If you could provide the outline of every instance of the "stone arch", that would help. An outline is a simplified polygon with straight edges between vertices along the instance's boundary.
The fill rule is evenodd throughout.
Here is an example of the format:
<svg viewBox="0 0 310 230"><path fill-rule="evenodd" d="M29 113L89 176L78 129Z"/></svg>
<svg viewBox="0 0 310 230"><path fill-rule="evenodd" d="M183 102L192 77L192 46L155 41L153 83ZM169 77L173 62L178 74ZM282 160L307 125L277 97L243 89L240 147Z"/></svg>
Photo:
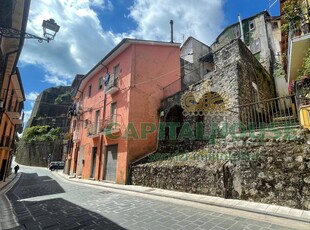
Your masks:
<svg viewBox="0 0 310 230"><path fill-rule="evenodd" d="M178 136L183 123L184 122L183 109L180 105L174 105L174 106L170 108L165 118L165 122L175 122L180 123L179 127L176 128L176 137ZM169 139L169 129L167 126L165 129L165 138L168 139Z"/></svg>

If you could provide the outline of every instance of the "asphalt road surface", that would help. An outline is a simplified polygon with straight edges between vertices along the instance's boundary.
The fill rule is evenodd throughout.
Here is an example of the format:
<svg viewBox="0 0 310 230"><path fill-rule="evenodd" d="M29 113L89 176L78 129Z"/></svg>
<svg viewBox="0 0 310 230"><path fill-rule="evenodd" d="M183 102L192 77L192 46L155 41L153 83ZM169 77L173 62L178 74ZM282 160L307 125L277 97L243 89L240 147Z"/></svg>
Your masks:
<svg viewBox="0 0 310 230"><path fill-rule="evenodd" d="M133 192L121 191L117 191L96 186L72 182L60 177L57 172L52 172L46 169L37 167L33 168L21 166L19 179L9 191L7 196L13 207L19 226L14 229L130 229L134 230L141 229L158 229L162 230L169 229L206 229L210 230L225 229L235 230L246 229L258 229L262 230L273 229L301 229L288 220L235 210L205 205L199 205L193 202L187 202L175 199L141 194Z"/></svg>

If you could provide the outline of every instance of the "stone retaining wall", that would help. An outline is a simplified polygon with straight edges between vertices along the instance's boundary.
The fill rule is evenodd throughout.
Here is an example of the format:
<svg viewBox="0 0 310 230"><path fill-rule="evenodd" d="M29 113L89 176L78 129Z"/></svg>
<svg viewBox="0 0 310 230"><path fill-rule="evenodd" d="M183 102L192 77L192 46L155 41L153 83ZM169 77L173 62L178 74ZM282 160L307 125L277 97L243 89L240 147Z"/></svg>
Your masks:
<svg viewBox="0 0 310 230"><path fill-rule="evenodd" d="M283 136L274 139L266 137L262 138L254 137L233 137L229 136L224 140L218 141L216 144L207 146L204 149L194 152L182 154L174 154L174 157L167 159L170 154L158 153L153 156L154 162L136 165L132 167L131 176L132 184L188 192L193 193L197 193L228 198L247 200L280 205L310 210L310 146L307 142L307 133L301 129L296 132L292 132L290 138L283 138Z"/></svg>
<svg viewBox="0 0 310 230"><path fill-rule="evenodd" d="M58 141L48 142L39 142L31 144L26 144L22 142L22 141L18 143L18 147L16 155L16 161L21 164L31 166L40 166L47 167L48 163L48 155L51 154L52 156L51 161L59 161L62 159L63 151L63 141L61 140L56 140Z"/></svg>

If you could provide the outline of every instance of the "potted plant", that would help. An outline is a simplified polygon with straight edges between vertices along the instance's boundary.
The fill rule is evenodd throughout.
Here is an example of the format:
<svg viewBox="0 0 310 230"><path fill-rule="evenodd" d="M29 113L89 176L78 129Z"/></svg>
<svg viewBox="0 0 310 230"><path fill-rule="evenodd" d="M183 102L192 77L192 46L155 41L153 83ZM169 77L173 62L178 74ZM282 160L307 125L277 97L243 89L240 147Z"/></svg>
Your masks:
<svg viewBox="0 0 310 230"><path fill-rule="evenodd" d="M303 15L302 9L302 5L300 1L301 0L287 0L283 5L283 9L282 9L284 13L282 17L282 18L284 21L284 23L281 27L283 31L288 32L294 32L294 35L297 36L301 34L301 27L302 13Z"/></svg>
<svg viewBox="0 0 310 230"><path fill-rule="evenodd" d="M301 69L299 70L299 74L298 78L300 79L310 77L310 48L307 48L309 49L305 51L305 58L304 56L303 61Z"/></svg>

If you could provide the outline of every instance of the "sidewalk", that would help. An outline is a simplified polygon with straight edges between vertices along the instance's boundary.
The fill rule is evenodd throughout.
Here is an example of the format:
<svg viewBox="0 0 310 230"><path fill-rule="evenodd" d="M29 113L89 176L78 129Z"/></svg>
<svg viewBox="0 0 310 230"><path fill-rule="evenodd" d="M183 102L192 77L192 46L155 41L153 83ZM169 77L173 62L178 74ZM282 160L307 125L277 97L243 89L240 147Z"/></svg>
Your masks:
<svg viewBox="0 0 310 230"><path fill-rule="evenodd" d="M14 213L13 207L11 205L5 194L14 184L13 182L11 185L11 182L17 181L21 174L20 173L16 174L12 174L4 180L6 181L4 182L0 182L0 218L0 229L9 229L14 228L19 226L18 222Z"/></svg>
<svg viewBox="0 0 310 230"><path fill-rule="evenodd" d="M5 179L5 182L1 181L0 184L0 193L2 189L3 190L10 182L14 180L17 175L13 173L12 172L10 176Z"/></svg>
<svg viewBox="0 0 310 230"><path fill-rule="evenodd" d="M250 212L278 217L310 223L310 211L302 210L283 206L260 203L252 202L243 200L227 199L217 197L195 194L168 190L148 187L139 186L131 185L123 185L99 181L90 180L73 178L65 174L61 170L56 174L67 180L74 182L104 187L113 189L122 190L165 197L178 199L186 201L197 202L197 203L211 205L220 207L229 208Z"/></svg>

